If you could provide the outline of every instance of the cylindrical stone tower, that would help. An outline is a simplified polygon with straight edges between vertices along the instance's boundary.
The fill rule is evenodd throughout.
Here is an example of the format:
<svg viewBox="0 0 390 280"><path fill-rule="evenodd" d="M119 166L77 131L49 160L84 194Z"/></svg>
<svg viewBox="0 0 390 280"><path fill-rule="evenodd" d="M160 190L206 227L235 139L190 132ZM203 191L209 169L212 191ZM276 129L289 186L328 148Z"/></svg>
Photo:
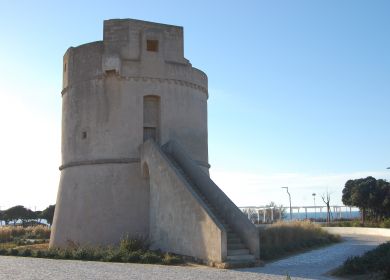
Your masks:
<svg viewBox="0 0 390 280"><path fill-rule="evenodd" d="M201 71L193 67L184 56L182 27L128 19L117 19L104 21L104 39L100 41L69 48L63 58L62 120L62 156L61 175L50 245L62 247L71 243L96 245L116 244L124 234L148 236L149 231L149 187L141 172L138 147L148 138L154 138L157 143L163 144L171 139L179 142L204 171L208 173L207 120L207 76Z"/></svg>

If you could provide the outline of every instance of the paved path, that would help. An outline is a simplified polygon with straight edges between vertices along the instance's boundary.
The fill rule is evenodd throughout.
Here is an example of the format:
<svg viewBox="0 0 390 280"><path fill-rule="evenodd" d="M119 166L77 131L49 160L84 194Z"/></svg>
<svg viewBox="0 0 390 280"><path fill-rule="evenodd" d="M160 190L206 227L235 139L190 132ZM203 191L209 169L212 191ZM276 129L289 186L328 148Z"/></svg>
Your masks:
<svg viewBox="0 0 390 280"><path fill-rule="evenodd" d="M86 280L103 280L146 279L155 280L178 279L204 279L208 280L219 279L257 279L271 280L278 279L286 279L286 271L292 276L292 279L330 279L322 274L336 267L351 254L360 254L375 247L379 243L385 242L388 238L373 236L353 236L348 238L345 242L321 249L312 251L268 264L264 267L234 270L223 270L204 267L183 267L152 265L91 262L60 260L14 257L0 257L0 279L15 280L52 280L71 280L79 279Z"/></svg>
<svg viewBox="0 0 390 280"><path fill-rule="evenodd" d="M350 255L361 255L366 251L373 249L378 245L389 240L390 240L390 237L375 236L369 235L344 235L343 238L346 241L320 249L297 255L271 263L270 263L263 267L243 269L239 271L264 273L272 275L286 275L287 272L292 278L297 277L308 279L334 279L324 274L334 269L341 265Z"/></svg>

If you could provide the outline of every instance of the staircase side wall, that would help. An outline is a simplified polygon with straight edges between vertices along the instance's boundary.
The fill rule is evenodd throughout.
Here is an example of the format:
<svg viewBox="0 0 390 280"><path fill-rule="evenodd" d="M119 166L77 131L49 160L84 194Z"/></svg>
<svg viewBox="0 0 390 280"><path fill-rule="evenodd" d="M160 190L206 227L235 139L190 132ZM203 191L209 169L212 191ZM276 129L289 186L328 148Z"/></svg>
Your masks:
<svg viewBox="0 0 390 280"><path fill-rule="evenodd" d="M141 163L144 175L149 172L150 188L150 234L151 248L199 258L203 260L218 262L225 260L227 253L227 246L226 233L222 226L218 223L198 196L191 187L170 162L161 150L154 142L149 140L141 146Z"/></svg>
<svg viewBox="0 0 390 280"><path fill-rule="evenodd" d="M206 197L211 204L219 210L223 217L233 229L237 233L253 255L258 259L260 256L260 250L259 231L248 219L242 212L210 178L206 173L201 170L198 166L177 142L172 140L163 146L174 158L178 162L185 172L196 185L199 189Z"/></svg>

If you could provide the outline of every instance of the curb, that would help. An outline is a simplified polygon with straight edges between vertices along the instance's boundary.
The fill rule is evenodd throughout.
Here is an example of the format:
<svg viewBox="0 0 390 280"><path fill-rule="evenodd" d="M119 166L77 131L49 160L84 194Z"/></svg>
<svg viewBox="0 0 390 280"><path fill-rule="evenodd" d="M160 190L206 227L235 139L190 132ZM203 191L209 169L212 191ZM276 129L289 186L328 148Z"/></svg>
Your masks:
<svg viewBox="0 0 390 280"><path fill-rule="evenodd" d="M358 235L371 235L389 237L390 239L390 229L384 228L376 228L356 227L323 227L321 228L325 230L328 232L333 234L346 235L351 235L349 234Z"/></svg>

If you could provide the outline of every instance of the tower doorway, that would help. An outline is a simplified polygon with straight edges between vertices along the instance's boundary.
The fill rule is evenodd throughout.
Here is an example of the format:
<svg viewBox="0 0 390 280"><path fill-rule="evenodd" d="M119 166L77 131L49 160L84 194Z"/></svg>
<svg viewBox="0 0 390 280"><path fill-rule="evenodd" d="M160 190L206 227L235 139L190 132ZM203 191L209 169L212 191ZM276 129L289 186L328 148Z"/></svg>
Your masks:
<svg viewBox="0 0 390 280"><path fill-rule="evenodd" d="M159 143L160 133L159 129L160 123L160 96L149 95L148 96L144 96L143 101L143 142L151 138L156 142Z"/></svg>

